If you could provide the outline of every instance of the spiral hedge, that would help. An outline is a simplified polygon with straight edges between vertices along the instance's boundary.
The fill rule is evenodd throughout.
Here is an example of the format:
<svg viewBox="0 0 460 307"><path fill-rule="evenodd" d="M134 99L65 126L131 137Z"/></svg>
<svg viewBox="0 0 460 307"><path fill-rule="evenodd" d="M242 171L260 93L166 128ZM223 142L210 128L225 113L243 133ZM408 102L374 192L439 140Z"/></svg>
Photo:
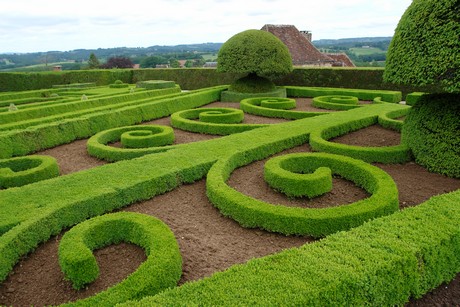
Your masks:
<svg viewBox="0 0 460 307"><path fill-rule="evenodd" d="M337 89L337 95L351 95L368 101L381 97L382 102L343 112L336 112L273 125L262 126L245 131L234 130L232 135L203 142L141 149L125 148L133 154L112 154L111 158L122 161L11 189L0 190L0 280L5 280L20 258L65 229L104 214L172 190L180 185L207 177L207 192L214 202L235 195L242 198L234 207L229 202L222 212L228 215L238 212L248 225L284 231L290 226L289 233L297 233L300 228L287 217L262 221L259 213L238 209L253 201L238 193L213 193L230 189L224 179L236 168L308 142L314 149L332 153L313 153L334 166L327 165L334 173L336 167L347 177L366 188L372 196L357 203L334 208L345 215L333 221L318 224L318 229L310 231L315 237L332 233L319 242L288 250L239 265L205 279L187 284L144 298L145 293L129 298L131 290L123 291L123 296L95 296L73 304L80 305L112 306L127 301L125 306L164 305L296 305L365 305L402 305L412 297L419 297L440 284L453 278L460 270L459 233L458 229L460 192L455 192L435 197L418 207L397 211L397 190L388 174L370 165L369 161L392 163L409 159L410 153L404 145L382 148L352 147L327 141L334 137L375 124L383 117L394 118L411 107L388 102L397 102L398 94L381 91L365 92ZM200 107L219 99L225 86L137 101L119 109L89 112L82 116L64 120L58 116L39 125L0 132L0 156L10 157L97 133L104 130L130 125L183 110ZM332 90L286 87L287 91L302 97L329 95ZM224 124L206 123L206 125L241 126L246 124Z"/></svg>
<svg viewBox="0 0 460 307"><path fill-rule="evenodd" d="M360 107L362 106L358 104L359 99L354 96L334 95L329 95L323 96L314 97L312 101L312 105L319 108L334 110L347 110Z"/></svg>
<svg viewBox="0 0 460 307"><path fill-rule="evenodd" d="M59 263L66 278L72 282L74 288L79 289L96 279L99 274L99 269L92 251L109 245L124 242L133 243L143 248L147 256L147 260L133 273L120 283L92 297L79 301L75 305L106 305L141 298L147 295L154 295L165 289L173 287L177 284L182 274L182 259L179 251L179 247L173 234L166 224L156 218L143 214L127 212L120 212L96 217L86 221L74 227L64 235L59 244Z"/></svg>
<svg viewBox="0 0 460 307"><path fill-rule="evenodd" d="M50 156L38 155L32 155L34 156L19 157L0 160L0 188L4 188L17 187L59 176L59 167L55 158Z"/></svg>

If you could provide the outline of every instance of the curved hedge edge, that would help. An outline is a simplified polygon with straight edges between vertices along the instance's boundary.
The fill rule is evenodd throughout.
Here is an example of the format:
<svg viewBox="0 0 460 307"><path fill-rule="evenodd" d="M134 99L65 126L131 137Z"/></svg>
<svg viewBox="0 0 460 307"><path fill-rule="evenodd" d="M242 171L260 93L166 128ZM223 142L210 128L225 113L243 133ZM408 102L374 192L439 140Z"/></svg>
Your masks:
<svg viewBox="0 0 460 307"><path fill-rule="evenodd" d="M244 99L250 98L261 97L275 97L286 98L287 96L285 87L276 87L278 88L274 91L270 92L256 93L244 93L228 90L222 91L221 94L220 101L223 102L239 102Z"/></svg>
<svg viewBox="0 0 460 307"><path fill-rule="evenodd" d="M207 108L208 111L204 111L199 113L199 121L209 123L226 124L236 124L241 123L244 119L244 113L241 109L225 108Z"/></svg>
<svg viewBox="0 0 460 307"><path fill-rule="evenodd" d="M399 91L375 90L357 89L334 88L320 87L312 87L290 86L286 86L287 94L290 97L314 97L328 95L346 95L355 96L362 100L367 100L371 101L377 97L382 97L383 100L388 102L397 103L401 101L402 97L402 93Z"/></svg>
<svg viewBox="0 0 460 307"><path fill-rule="evenodd" d="M171 98L165 97L156 98L152 101L113 110L108 109L103 111L68 119L56 118L51 122L24 129L20 129L11 131L0 132L0 158L8 158L12 156L18 156L26 154L70 142L74 140L89 137L101 131L112 128L121 126L130 125L170 115L170 114L181 110L204 105L210 103L219 99L220 93L225 87L221 86L207 89L193 91L181 94L174 94L181 96Z"/></svg>
<svg viewBox="0 0 460 307"><path fill-rule="evenodd" d="M329 112L309 112L290 110L273 109L271 108L263 107L260 105L263 100L271 98L269 97L261 97L257 98L250 98L241 100L240 105L241 110L249 114L268 117L273 118L280 118L296 120L296 119L300 119L322 115L329 114Z"/></svg>
<svg viewBox="0 0 460 307"><path fill-rule="evenodd" d="M119 212L96 217L77 225L65 234L59 244L59 263L67 279L71 280L75 289L80 289L84 284L94 281L99 274L99 269L92 251L113 244L127 242L135 244L143 248L146 253L147 259L137 270L121 282L114 286L89 298L77 301L74 305L106 305L123 302L132 299L141 298L147 295L154 295L168 288L175 287L182 274L182 260L178 245L172 232L167 225L158 219L144 214L125 212Z"/></svg>
<svg viewBox="0 0 460 307"><path fill-rule="evenodd" d="M401 117L406 115L409 113L410 107L398 110L395 110L378 116L378 124L385 128L391 129L396 131L401 132L404 121L393 119L396 118Z"/></svg>
<svg viewBox="0 0 460 307"><path fill-rule="evenodd" d="M50 156L38 155L32 155L34 156L20 157L0 160L0 188L6 188L17 187L59 176L59 167L55 158Z"/></svg>
<svg viewBox="0 0 460 307"><path fill-rule="evenodd" d="M363 107L363 105L358 105L358 98L354 96L332 95L325 96L317 96L312 99L312 105L315 107L324 109L335 110L348 110ZM335 102L333 98L337 98L337 100L342 102ZM349 97L349 100L339 98ZM355 97L357 99L351 99Z"/></svg>
<svg viewBox="0 0 460 307"><path fill-rule="evenodd" d="M316 169L313 165L308 163L308 156L305 156L306 159L297 159L290 155L285 155L270 159L264 164L264 179L270 187L283 193L290 197L300 197L305 196L311 198L324 194L332 190L332 176L331 169L327 167L320 167Z"/></svg>
<svg viewBox="0 0 460 307"><path fill-rule="evenodd" d="M87 142L87 148L88 154L99 159L111 162L136 158L147 154L154 153L164 152L174 147L172 146L139 148L122 148L107 145L113 142L119 141L123 134L132 131L137 131L145 128L147 130L149 126L147 125L140 125L138 126L128 126L115 128L102 131L89 138ZM160 126L154 125L154 127L170 128L167 130L172 130L172 128L167 126Z"/></svg>
<svg viewBox="0 0 460 307"><path fill-rule="evenodd" d="M267 124L229 124L206 122L201 122L197 120L202 112L207 112L222 109L233 110L230 108L199 108L197 109L193 109L180 111L172 114L171 117L171 125L176 128L187 131L205 134L220 135L228 135L242 132L252 130L258 128L270 126ZM234 109L240 111L242 110Z"/></svg>
<svg viewBox="0 0 460 307"><path fill-rule="evenodd" d="M227 160L220 160L213 165L207 176L207 195L212 204L218 208L223 215L231 217L244 227L251 228L260 228L289 235L307 235L319 237L358 226L370 219L392 213L397 210L399 205L397 188L391 177L380 169L365 162L352 158L324 153L312 153L308 154L314 162L314 167L325 166L330 167L333 173L336 173L362 187L372 195L370 197L348 205L320 209L308 208L288 207L270 204L242 194L226 184L233 170L242 165L245 158L245 153L236 153ZM302 157L306 154L291 154L295 158Z"/></svg>
<svg viewBox="0 0 460 307"><path fill-rule="evenodd" d="M450 281L460 270L460 233L459 229L460 211L460 189L452 193L436 196L418 206L406 209L385 217L376 219L352 230L331 235L318 242L287 250L277 254L252 260L245 264L233 266L224 272L215 273L210 277L175 288L137 302L133 301L122 304L118 307L136 306L174 306L186 304L191 306L200 305L250 305L269 306L282 305L313 306L360 306L364 305L383 306L403 305L408 302L410 297L420 297L444 282Z"/></svg>
<svg viewBox="0 0 460 307"><path fill-rule="evenodd" d="M394 146L372 147L356 146L326 141L329 139L354 131L367 127L374 124L378 121L377 117L370 117L357 121L351 121L345 124L341 123L324 129L317 129L312 131L310 135L310 145L313 150L325 152L357 158L370 163L374 162L378 162L387 164L402 163L408 162L413 158L409 147L404 144Z"/></svg>

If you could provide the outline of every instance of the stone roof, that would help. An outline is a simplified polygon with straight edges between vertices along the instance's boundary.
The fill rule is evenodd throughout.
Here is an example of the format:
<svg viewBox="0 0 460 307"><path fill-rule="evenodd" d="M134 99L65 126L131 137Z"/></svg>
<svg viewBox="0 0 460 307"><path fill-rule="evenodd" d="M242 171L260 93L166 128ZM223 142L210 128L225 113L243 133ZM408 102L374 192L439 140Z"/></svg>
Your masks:
<svg viewBox="0 0 460 307"><path fill-rule="evenodd" d="M303 65L316 64L320 62L327 62L331 63L335 61L323 54L293 25L274 25L268 24L263 26L261 30L267 31L273 34L279 38L288 48L291 54L293 65Z"/></svg>
<svg viewBox="0 0 460 307"><path fill-rule="evenodd" d="M289 49L294 66L326 65L335 66L354 66L350 59L345 55L348 60L343 61L337 57L331 57L327 54L322 53L311 43L311 33L302 33L293 25L281 25L265 24L261 30L267 31L273 34L281 40Z"/></svg>

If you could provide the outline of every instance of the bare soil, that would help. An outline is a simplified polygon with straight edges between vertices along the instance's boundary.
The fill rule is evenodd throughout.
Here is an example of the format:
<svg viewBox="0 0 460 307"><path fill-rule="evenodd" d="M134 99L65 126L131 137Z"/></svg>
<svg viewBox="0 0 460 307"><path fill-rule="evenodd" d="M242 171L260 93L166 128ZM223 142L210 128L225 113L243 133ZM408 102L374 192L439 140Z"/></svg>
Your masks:
<svg viewBox="0 0 460 307"><path fill-rule="evenodd" d="M174 233L178 242L183 260L183 274L179 284L205 277L239 263L243 263L251 259L275 253L287 248L296 247L316 241L309 237L286 236L257 229L248 229L240 227L238 223L221 215L206 198L205 179L195 183L181 186L170 192L130 206L121 210L139 212L157 217L166 223ZM58 265L57 256L58 245L63 233L40 245L34 252L22 258L4 282L0 286L0 305L34 306L55 305L87 297L118 283L134 271L146 259L142 249L134 245L123 243L106 247L94 252L101 270L101 276L86 288L79 291L72 289L70 282L66 281ZM334 178L333 191L311 200L303 199L290 199L270 188L263 179L263 160L235 170L229 180L229 184L238 190L248 195L274 204L315 208L344 205L368 197L367 192L348 181L340 178ZM398 185L401 208L417 205L434 195L449 192L460 188L460 180L430 173L415 163L410 162L405 164L389 165L375 164L390 174ZM86 140L79 140L74 142L43 151L39 153L55 157L60 165L62 175L101 165L106 163L88 155L86 151ZM331 140L335 142L364 146L386 146L399 144L400 138L399 133L375 125ZM418 300L412 299L407 306L460 306L460 279L458 274L453 281L439 287ZM217 136L201 135L175 129L176 144L211 139ZM276 123L286 121L281 119L271 119L245 114L245 123ZM326 111L311 107L311 99L297 99L297 110L318 111ZM287 150L280 154L312 151L307 144ZM222 103L216 102L205 107L239 107L234 103ZM169 117L144 123L169 125Z"/></svg>

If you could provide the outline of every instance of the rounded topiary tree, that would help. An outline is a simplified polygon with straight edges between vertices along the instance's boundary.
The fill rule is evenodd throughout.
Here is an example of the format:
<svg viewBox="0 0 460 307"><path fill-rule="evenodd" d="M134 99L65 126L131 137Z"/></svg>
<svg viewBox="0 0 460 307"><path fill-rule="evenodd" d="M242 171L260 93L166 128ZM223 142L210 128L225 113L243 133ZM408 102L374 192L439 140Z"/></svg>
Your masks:
<svg viewBox="0 0 460 307"><path fill-rule="evenodd" d="M413 107L406 119L402 132L402 141L412 149L417 162L431 171L441 173L451 177L460 178L460 0L414 0L402 17L396 29L395 34L389 48L384 76L385 81L400 84L405 84L419 86L431 85L435 89L431 94L423 96Z"/></svg>
<svg viewBox="0 0 460 307"><path fill-rule="evenodd" d="M266 31L260 30L246 30L235 35L222 45L218 54L217 71L242 74L245 76L237 80L230 86L229 92L242 93L249 94L240 96L245 98L263 93L269 96L273 96L268 94L276 91L276 85L269 79L290 73L293 69L291 56L286 45L274 35Z"/></svg>

